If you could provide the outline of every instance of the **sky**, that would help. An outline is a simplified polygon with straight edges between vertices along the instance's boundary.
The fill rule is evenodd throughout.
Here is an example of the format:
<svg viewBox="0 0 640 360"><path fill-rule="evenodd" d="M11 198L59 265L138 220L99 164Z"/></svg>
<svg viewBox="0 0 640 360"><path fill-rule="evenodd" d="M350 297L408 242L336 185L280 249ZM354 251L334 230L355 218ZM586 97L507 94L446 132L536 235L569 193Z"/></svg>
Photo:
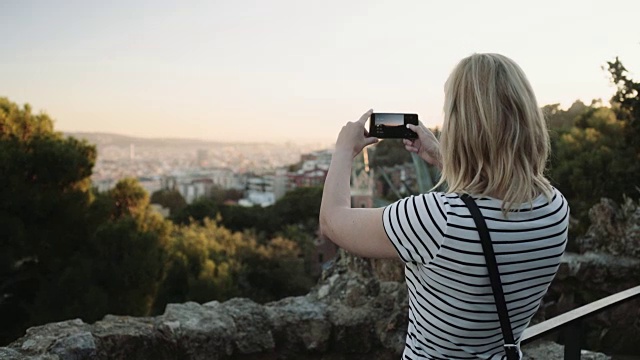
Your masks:
<svg viewBox="0 0 640 360"><path fill-rule="evenodd" d="M458 60L477 52L498 52L514 59L528 75L541 106L558 102L565 108L578 98L587 103L596 98L608 100L615 91L602 67L617 55L637 80L640 69L640 29L637 25L640 1L496 1L439 1L261 0L198 1L132 0L96 1L0 0L0 95L20 104L28 103L55 119L56 130L106 132L145 137L172 137L249 142L333 143L341 127L372 107L375 111L418 113L422 122L429 126L442 125L443 84Z"/></svg>

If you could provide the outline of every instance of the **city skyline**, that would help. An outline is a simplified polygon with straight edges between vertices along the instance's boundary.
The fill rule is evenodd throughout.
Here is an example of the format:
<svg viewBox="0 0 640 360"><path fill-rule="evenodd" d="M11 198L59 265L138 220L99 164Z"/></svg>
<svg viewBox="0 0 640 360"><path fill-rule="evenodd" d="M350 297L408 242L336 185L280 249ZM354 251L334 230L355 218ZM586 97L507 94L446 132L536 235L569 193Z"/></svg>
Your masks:
<svg viewBox="0 0 640 360"><path fill-rule="evenodd" d="M344 122L355 120L369 108L382 112L416 112L427 126L439 126L442 121L443 84L458 60L475 52L500 52L514 59L525 70L536 92L540 106L559 102L566 109L573 101L609 100L614 91L602 66L618 56L635 76L640 62L640 35L625 18L640 13L640 2L623 1L624 14L611 15L615 10L601 1L540 2L523 4L501 1L437 4L415 1L328 2L260 1L172 3L168 1L58 2L10 0L2 3L0 29L6 37L0 62L0 95L20 104L30 103L36 112L44 111L56 120L56 130L67 132L101 132L148 138L180 138L219 141L254 142L332 143Z"/></svg>

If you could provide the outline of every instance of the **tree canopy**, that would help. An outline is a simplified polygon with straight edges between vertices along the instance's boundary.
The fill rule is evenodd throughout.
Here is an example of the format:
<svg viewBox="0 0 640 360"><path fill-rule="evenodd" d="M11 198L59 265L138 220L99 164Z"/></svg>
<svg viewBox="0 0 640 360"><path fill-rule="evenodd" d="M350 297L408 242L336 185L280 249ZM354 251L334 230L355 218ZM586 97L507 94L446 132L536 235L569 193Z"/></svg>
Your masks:
<svg viewBox="0 0 640 360"><path fill-rule="evenodd" d="M552 135L552 155L550 160L549 175L553 183L568 199L572 209L572 214L579 222L579 226L573 232L578 233L585 231L588 224L588 210L603 197L609 197L621 203L624 196L638 198L638 180L640 176L640 143L637 139L640 135L640 85L629 78L628 72L616 57L615 61L609 62L607 68L613 83L617 85L617 91L611 100L611 107L604 106L600 101L595 100L588 106L576 101L566 112L554 104L545 108Z"/></svg>

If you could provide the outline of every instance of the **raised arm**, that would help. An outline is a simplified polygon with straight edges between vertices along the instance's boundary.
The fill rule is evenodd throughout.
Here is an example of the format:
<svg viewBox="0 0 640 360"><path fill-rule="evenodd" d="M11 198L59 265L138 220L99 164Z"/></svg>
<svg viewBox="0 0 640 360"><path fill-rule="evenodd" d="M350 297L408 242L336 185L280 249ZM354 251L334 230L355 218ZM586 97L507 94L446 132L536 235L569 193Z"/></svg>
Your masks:
<svg viewBox="0 0 640 360"><path fill-rule="evenodd" d="M351 208L350 193L350 178L353 159L366 146L377 142L376 138L368 137L364 125L373 110L368 110L358 121L347 123L340 132L325 183L320 212L320 228L322 235L328 238L334 243L350 252L363 257L382 258L397 258L398 254L388 238L383 227L383 208Z"/></svg>

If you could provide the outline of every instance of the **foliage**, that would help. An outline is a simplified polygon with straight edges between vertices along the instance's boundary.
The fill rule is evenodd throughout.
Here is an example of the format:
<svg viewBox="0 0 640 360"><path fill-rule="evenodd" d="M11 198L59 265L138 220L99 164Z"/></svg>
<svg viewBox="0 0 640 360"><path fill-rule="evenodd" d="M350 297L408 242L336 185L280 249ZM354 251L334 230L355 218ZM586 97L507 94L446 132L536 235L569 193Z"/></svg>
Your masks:
<svg viewBox="0 0 640 360"><path fill-rule="evenodd" d="M0 317L7 320L2 323L13 325L0 328L0 341L13 337L23 328L33 322L31 317L32 305L45 275L61 271L65 266L62 260L73 254L75 245L82 240L82 231L68 231L82 228L84 212L91 198L88 192L91 169L95 161L95 148L75 139L65 139L58 133L53 132L53 121L45 114L32 114L29 104L21 108L5 98L0 98L0 175Z"/></svg>
<svg viewBox="0 0 640 360"><path fill-rule="evenodd" d="M318 224L319 212L322 197L323 187L300 187L288 192L278 201L273 205L273 212L278 222L276 226L280 231L288 225L298 224L306 228L306 230L312 233L317 229Z"/></svg>
<svg viewBox="0 0 640 360"><path fill-rule="evenodd" d="M575 125L569 130L560 133L553 138L553 149L552 153L550 177L556 187L561 190L570 202L573 215L586 221L587 210L602 197L621 197L631 179L627 179L625 169L628 165L628 156L620 156L627 152L623 138L625 124L619 121L611 109L603 107L589 107L583 114L576 118Z"/></svg>
<svg viewBox="0 0 640 360"><path fill-rule="evenodd" d="M243 192L241 190L233 189L224 189L218 186L213 186L209 191L208 197L212 199L217 203L222 204L228 201L232 201L232 202L240 200L243 196Z"/></svg>
<svg viewBox="0 0 640 360"><path fill-rule="evenodd" d="M92 322L108 313L142 315L149 313L158 284L164 275L165 249L171 225L149 210L147 193L133 180L123 180L111 191L105 194L91 193L90 177L96 154L95 147L73 138L65 138L59 133L53 131L53 121L45 114L33 114L28 104L21 108L5 98L0 98L0 224L0 317L5 325L0 330L0 342L4 343L22 334L26 327L45 322L79 317Z"/></svg>
<svg viewBox="0 0 640 360"><path fill-rule="evenodd" d="M245 266L238 283L242 291L241 295L259 302L267 302L281 298L284 293L291 297L306 294L315 283L315 279L305 271L305 262L300 248L296 242L280 237L276 237L264 245L260 245L256 248L246 248L247 251L242 254L242 259Z"/></svg>
<svg viewBox="0 0 640 360"><path fill-rule="evenodd" d="M290 296L306 293L313 283L313 279L305 271L300 246L295 242L279 237L273 238L262 245L251 232L233 232L219 225L217 221L206 218L201 225L197 223L177 226L173 232L168 273L161 287L154 307L156 312L161 312L168 302L184 302L190 300L201 302L216 300L222 301L237 296L248 297L261 302L272 301L285 295Z"/></svg>
<svg viewBox="0 0 640 360"><path fill-rule="evenodd" d="M627 70L617 57L614 61L607 63L607 69L610 74L612 83L617 86L617 90L612 99L612 103L619 104L618 115L620 119L628 122L630 126L629 137L640 135L640 83L634 81L630 78Z"/></svg>
<svg viewBox="0 0 640 360"><path fill-rule="evenodd" d="M245 207L237 205L220 205L221 224L233 231L242 231L246 229L252 229L264 237L268 237L276 231L278 219L274 215L273 210L273 206L264 208L258 205L250 207Z"/></svg>
<svg viewBox="0 0 640 360"><path fill-rule="evenodd" d="M232 231L243 231L247 229L253 229L263 238L269 238L284 230L287 226L295 224L304 228L307 233L314 234L316 230L322 193L322 187L301 187L288 192L272 206L264 208L260 206L246 207L235 205L229 205L218 202L211 198L201 198L186 207L171 219L178 224L188 224L191 220L202 222L206 218L216 218L219 214L221 217L220 223Z"/></svg>
<svg viewBox="0 0 640 360"><path fill-rule="evenodd" d="M567 111L559 110L556 104L545 108L552 127L552 152L549 175L554 185L563 192L571 204L572 214L579 222L579 226L573 229L575 234L583 233L588 225L588 210L603 197L609 197L620 203L625 195L638 198L637 188L640 175L640 144L637 140L640 135L640 100L638 92L640 85L629 79L625 67L617 60L608 63L608 70L618 89L611 101L611 107L605 107L598 101L593 101L590 106L585 107L578 101ZM572 126L568 127L569 120Z"/></svg>
<svg viewBox="0 0 640 360"><path fill-rule="evenodd" d="M154 204L158 204L164 207L169 209L171 216L176 214L187 206L186 200L185 200L178 190L169 190L163 189L155 192L151 195L150 203Z"/></svg>
<svg viewBox="0 0 640 360"><path fill-rule="evenodd" d="M553 131L564 131L568 130L573 126L575 118L582 114L586 110L587 106L581 101L577 100L566 110L561 109L559 103L543 106L542 110L547 121L549 128Z"/></svg>
<svg viewBox="0 0 640 360"><path fill-rule="evenodd" d="M244 238L241 233L233 233L209 219L204 219L202 225L195 223L175 227L171 236L170 257L168 264L168 273L162 284L154 307L156 312L161 312L167 303L191 300L203 302L214 299L224 300L239 294L234 285L234 280L241 269L241 265L237 258L239 247L247 246L248 240Z"/></svg>
<svg viewBox="0 0 640 360"><path fill-rule="evenodd" d="M174 214L172 214L171 218L175 223L182 224L187 224L194 220L201 223L206 218L215 218L219 210L219 204L212 199L203 197L197 199Z"/></svg>

